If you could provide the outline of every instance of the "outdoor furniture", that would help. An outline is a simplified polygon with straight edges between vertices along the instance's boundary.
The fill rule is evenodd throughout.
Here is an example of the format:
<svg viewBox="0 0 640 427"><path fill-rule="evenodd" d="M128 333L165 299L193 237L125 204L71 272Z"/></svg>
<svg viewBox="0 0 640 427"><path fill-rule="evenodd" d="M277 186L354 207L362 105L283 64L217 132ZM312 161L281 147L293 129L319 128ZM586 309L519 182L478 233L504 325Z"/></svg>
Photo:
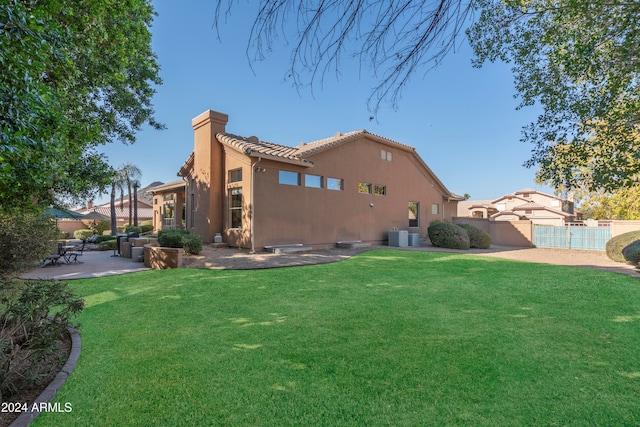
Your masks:
<svg viewBox="0 0 640 427"><path fill-rule="evenodd" d="M78 256L82 256L86 243L86 241L82 241L81 245L67 246L63 246L63 248L66 248L63 255L66 263L74 262L78 262Z"/></svg>
<svg viewBox="0 0 640 427"><path fill-rule="evenodd" d="M63 244L62 242L57 242L53 247L51 253L45 257L45 258L41 263L40 267L45 267L48 263L51 265L57 265L61 256Z"/></svg>

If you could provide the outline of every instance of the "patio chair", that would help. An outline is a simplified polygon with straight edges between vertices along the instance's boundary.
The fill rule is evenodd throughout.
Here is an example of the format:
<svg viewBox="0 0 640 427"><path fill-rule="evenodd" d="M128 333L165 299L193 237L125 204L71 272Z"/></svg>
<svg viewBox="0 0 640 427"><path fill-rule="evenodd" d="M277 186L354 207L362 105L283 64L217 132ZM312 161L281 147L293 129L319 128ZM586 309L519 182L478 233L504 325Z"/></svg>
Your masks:
<svg viewBox="0 0 640 427"><path fill-rule="evenodd" d="M78 245L73 249L68 251L64 253L64 258L67 263L74 262L78 262L78 256L82 256L86 244L86 240L85 240L81 243L83 244Z"/></svg>
<svg viewBox="0 0 640 427"><path fill-rule="evenodd" d="M64 245L60 242L56 242L52 247L51 253L45 257L45 259L41 262L40 266L43 267L47 265L47 263L56 266L61 256L62 250L62 245Z"/></svg>

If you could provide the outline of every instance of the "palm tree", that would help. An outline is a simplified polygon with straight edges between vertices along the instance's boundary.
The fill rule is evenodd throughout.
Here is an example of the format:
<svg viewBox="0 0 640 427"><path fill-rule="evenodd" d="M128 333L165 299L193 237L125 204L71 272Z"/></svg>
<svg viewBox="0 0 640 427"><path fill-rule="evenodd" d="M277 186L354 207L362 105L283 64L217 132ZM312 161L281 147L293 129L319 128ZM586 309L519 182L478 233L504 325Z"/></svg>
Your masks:
<svg viewBox="0 0 640 427"><path fill-rule="evenodd" d="M119 190L122 198L124 179L121 170L113 170L113 176L111 180L111 198L110 203L111 225L111 235L117 235L116 211L115 202L116 196L116 192Z"/></svg>
<svg viewBox="0 0 640 427"><path fill-rule="evenodd" d="M133 219L133 224L134 226L138 226L138 196L137 192L141 185L140 181L136 179L132 181L133 193L134 202L133 203L133 209L134 214Z"/></svg>
<svg viewBox="0 0 640 427"><path fill-rule="evenodd" d="M129 208L129 225L132 225L133 221L133 213L132 186L133 182L138 180L141 176L141 172L140 168L132 163L124 163L120 168L121 173L128 190Z"/></svg>

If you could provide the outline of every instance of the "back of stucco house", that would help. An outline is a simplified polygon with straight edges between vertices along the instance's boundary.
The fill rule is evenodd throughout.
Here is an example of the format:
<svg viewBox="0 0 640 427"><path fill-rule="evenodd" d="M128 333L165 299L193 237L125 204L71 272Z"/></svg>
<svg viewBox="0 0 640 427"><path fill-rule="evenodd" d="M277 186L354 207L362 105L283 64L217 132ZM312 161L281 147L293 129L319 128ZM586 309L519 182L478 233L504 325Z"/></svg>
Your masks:
<svg viewBox="0 0 640 427"><path fill-rule="evenodd" d="M201 235L204 242L213 242L217 232L229 246L257 249L270 245L302 244L317 247L328 247L342 241L384 242L389 230L400 229L425 236L432 220L449 220L456 215L457 204L461 197L450 192L420 157L413 147L361 130L343 134L339 133L325 139L292 147L263 141L254 136L243 137L227 132L228 115L209 110L193 119L194 150L178 173L185 181L185 226L188 231Z"/></svg>

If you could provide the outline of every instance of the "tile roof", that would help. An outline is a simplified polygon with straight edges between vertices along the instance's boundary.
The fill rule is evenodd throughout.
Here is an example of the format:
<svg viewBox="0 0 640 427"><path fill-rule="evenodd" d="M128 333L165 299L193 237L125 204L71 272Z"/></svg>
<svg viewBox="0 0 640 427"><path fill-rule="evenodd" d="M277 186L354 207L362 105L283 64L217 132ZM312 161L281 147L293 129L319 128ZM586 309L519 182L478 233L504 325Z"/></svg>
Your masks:
<svg viewBox="0 0 640 427"><path fill-rule="evenodd" d="M291 147L259 140L256 136L248 137L243 137L227 133L220 133L215 136L222 143L239 151L249 156L258 157L260 156L284 161L288 161L310 166L314 164L300 155L298 147Z"/></svg>
<svg viewBox="0 0 640 427"><path fill-rule="evenodd" d="M394 141L376 134L371 133L364 129L361 129L343 134L339 133L334 134L334 136L308 143L301 143L297 148L301 154L312 154L344 143L357 138L369 135L382 142L411 151L415 151L415 149L411 146Z"/></svg>
<svg viewBox="0 0 640 427"><path fill-rule="evenodd" d="M95 211L110 218L111 216L110 204L108 203L99 206L88 209L80 210L77 212L84 214ZM145 208L138 207L138 219L149 219L153 218L153 207ZM128 206L123 208L117 205L116 206L116 218L128 218L129 212Z"/></svg>

